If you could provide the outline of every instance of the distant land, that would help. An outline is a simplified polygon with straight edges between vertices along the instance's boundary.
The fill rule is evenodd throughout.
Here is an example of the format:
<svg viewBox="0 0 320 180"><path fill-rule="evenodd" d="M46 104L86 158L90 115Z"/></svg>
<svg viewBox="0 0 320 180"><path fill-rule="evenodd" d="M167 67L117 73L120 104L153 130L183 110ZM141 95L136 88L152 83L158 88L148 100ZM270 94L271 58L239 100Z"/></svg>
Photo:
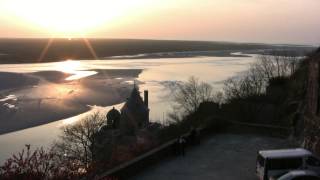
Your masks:
<svg viewBox="0 0 320 180"><path fill-rule="evenodd" d="M310 46L294 45L276 45L268 44L246 43L221 42L201 41L189 41L167 40L150 40L128 39L87 39L87 42L89 42L94 50L96 55L100 59L106 59L115 58L116 59L122 56L126 56L131 59L138 58L147 58L176 57L170 55L170 52L211 51L206 55L211 56L223 56L230 55L231 52L241 51L242 52L254 53L259 50L266 49L283 49L292 50L300 52L306 52L311 51L314 47ZM45 49L50 39L0 39L0 63L24 63L45 62L62 61L68 59L95 59L95 58L83 39L63 39L59 38L53 40L47 51L42 58L40 58L42 53ZM181 56L192 56L188 54L181 54ZM138 56L142 54L152 54L145 56ZM169 53L160 55L156 53ZM212 51L216 51L216 53L212 53Z"/></svg>

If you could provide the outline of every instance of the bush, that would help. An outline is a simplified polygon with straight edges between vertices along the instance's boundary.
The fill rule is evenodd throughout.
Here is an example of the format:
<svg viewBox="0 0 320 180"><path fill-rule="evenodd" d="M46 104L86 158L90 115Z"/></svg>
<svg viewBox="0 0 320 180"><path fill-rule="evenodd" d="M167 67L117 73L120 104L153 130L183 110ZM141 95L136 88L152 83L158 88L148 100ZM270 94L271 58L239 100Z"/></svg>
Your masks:
<svg viewBox="0 0 320 180"><path fill-rule="evenodd" d="M23 180L52 179L72 179L68 176L67 169L60 169L60 166L55 163L55 156L53 153L45 151L42 147L32 151L30 145L26 145L26 148L21 151L18 155L13 155L12 157L5 161L4 165L0 167L0 179L19 179Z"/></svg>

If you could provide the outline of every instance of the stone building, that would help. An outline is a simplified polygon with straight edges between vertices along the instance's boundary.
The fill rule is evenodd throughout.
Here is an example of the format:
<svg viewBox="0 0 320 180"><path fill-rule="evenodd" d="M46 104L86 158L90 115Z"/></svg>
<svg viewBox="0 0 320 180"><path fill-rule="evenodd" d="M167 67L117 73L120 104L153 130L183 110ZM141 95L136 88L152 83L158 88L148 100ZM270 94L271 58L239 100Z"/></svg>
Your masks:
<svg viewBox="0 0 320 180"><path fill-rule="evenodd" d="M148 96L148 91L144 91L144 99L140 96L140 92L136 86L135 85L129 97L122 108L121 108L120 112L114 108L107 113L107 120L108 126L112 128L113 129L120 129L121 133L126 134L130 134L134 135L137 130L145 128L149 123L149 117Z"/></svg>
<svg viewBox="0 0 320 180"><path fill-rule="evenodd" d="M156 132L154 128L150 131L151 124L149 122L148 92L149 91L144 91L144 98L141 97L138 89L135 85L130 95L123 106L120 111L113 107L106 115L107 121L107 125L101 127L99 131L95 136L96 143L92 147L94 154L94 159L107 161L111 159L113 154L119 153L118 148L122 148L127 149L132 146L137 146L147 148L152 146L155 141L153 138L152 133Z"/></svg>

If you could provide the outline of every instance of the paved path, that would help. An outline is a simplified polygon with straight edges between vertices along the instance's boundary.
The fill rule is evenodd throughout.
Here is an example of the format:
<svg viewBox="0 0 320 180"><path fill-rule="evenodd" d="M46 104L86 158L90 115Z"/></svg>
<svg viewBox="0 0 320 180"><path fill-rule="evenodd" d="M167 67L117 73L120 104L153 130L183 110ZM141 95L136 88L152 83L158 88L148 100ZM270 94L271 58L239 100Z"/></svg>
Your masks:
<svg viewBox="0 0 320 180"><path fill-rule="evenodd" d="M255 171L255 164L257 151L261 149L267 149L288 148L289 146L287 140L283 139L274 138L255 135L222 134L220 135L216 135L204 142L199 146L191 149L187 149L186 156L168 159L152 167L148 168L143 172L131 179L136 180L232 180L236 179L251 180L256 180Z"/></svg>

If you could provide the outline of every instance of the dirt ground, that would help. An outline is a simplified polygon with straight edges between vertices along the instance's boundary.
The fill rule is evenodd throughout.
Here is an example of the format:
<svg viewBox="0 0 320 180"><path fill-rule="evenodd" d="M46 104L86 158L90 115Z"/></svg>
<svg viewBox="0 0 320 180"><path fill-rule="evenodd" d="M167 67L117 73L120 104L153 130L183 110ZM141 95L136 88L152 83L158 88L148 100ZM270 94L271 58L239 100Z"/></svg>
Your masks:
<svg viewBox="0 0 320 180"><path fill-rule="evenodd" d="M185 157L181 157L171 158L147 169L131 179L136 180L205 180L254 180L258 179L255 174L256 156L258 150L267 149L289 148L293 146L289 144L287 139L274 138L252 134L253 135L233 134L219 134L221 135L216 135L203 141L200 146L187 149Z"/></svg>

